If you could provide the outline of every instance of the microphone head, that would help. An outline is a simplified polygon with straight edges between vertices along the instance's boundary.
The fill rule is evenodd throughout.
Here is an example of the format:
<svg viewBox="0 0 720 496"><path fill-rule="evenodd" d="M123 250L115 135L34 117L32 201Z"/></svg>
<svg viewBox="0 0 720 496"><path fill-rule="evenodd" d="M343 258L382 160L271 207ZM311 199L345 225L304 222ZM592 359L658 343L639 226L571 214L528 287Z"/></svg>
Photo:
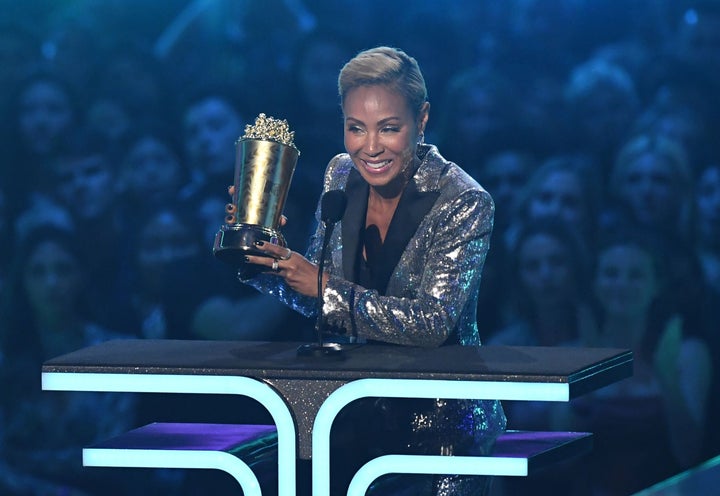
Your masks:
<svg viewBox="0 0 720 496"><path fill-rule="evenodd" d="M321 203L321 220L326 223L335 223L342 219L347 205L347 196L343 190L332 190L327 192L322 196Z"/></svg>

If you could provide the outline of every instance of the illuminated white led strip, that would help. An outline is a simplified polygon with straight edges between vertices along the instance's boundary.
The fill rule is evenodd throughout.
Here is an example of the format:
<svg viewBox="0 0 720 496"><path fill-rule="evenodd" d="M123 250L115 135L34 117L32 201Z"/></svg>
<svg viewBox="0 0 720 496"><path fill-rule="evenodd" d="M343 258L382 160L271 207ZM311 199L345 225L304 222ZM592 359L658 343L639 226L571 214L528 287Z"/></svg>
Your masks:
<svg viewBox="0 0 720 496"><path fill-rule="evenodd" d="M151 374L137 374L62 372L42 372L42 389L52 391L121 392L207 394L222 394L243 395L251 397L263 405L273 418L278 434L278 487L280 496L295 496L296 460L296 433L292 416L285 402L277 392L266 384L254 379L238 376Z"/></svg>
<svg viewBox="0 0 720 496"><path fill-rule="evenodd" d="M484 399L538 401L569 401L569 383L559 383L505 382L499 381L464 381L417 379L360 379L342 386L329 395L320 408L314 422L312 437L312 468L313 496L329 496L330 492L329 482L330 474L330 430L333 422L340 410L353 401L365 397L430 398L457 399Z"/></svg>
<svg viewBox="0 0 720 496"><path fill-rule="evenodd" d="M371 460L361 467L350 483L347 496L364 496L371 483L380 476L392 473L409 474L446 474L469 475L520 476L528 476L528 463L527 458L472 456L441 456L419 455L385 455Z"/></svg>
<svg viewBox="0 0 720 496"><path fill-rule="evenodd" d="M129 449L85 448L83 452L83 465L95 467L164 468L193 469L217 469L229 473L240 485L245 496L262 496L262 491L258 479L247 464L235 456L225 452L201 450L163 450Z"/></svg>

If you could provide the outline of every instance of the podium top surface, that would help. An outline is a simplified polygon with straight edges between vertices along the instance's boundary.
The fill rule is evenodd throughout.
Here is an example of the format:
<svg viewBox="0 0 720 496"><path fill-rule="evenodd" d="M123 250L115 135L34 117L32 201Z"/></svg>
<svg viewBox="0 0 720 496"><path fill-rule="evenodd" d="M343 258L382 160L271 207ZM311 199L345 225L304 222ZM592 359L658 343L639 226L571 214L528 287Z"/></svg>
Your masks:
<svg viewBox="0 0 720 496"><path fill-rule="evenodd" d="M291 342L162 340L129 339L108 341L54 358L44 363L42 373L92 373L222 375L251 377L259 379L353 380L362 378L427 379L561 383L578 386L577 394L632 376L632 352L624 349L596 348L490 346L470 347L455 345L436 348L423 348L374 344L345 346L342 359L298 356L296 352L301 343Z"/></svg>

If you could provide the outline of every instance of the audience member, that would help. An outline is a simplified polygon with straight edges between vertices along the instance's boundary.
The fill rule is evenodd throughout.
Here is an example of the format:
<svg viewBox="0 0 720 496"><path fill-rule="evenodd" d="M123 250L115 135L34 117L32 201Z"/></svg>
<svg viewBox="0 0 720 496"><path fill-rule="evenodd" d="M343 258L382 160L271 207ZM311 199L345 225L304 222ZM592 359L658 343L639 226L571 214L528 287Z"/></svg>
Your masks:
<svg viewBox="0 0 720 496"><path fill-rule="evenodd" d="M162 131L149 128L136 133L129 143L119 166L118 176L119 202L123 212L125 222L131 222L137 219L144 219L159 209L172 205L179 201L179 193L189 180L189 174L181 159L182 153L180 146L175 140Z"/></svg>
<svg viewBox="0 0 720 496"><path fill-rule="evenodd" d="M506 275L510 280L505 306L505 326L496 330L485 343L493 345L530 346L580 346L585 339L591 339L596 331L596 324L588 295L589 279L589 254L576 232L558 217L547 217L534 220L523 227L509 253ZM563 422L567 415L568 404L539 401L504 401L503 406L507 413L509 429L530 430L567 430ZM570 492L569 475L573 469L564 465L539 477L529 479L500 481L503 494L535 494L561 496Z"/></svg>
<svg viewBox="0 0 720 496"><path fill-rule="evenodd" d="M634 123L631 135L636 136L646 135L653 136L661 136L677 143L685 150L690 168L695 169L697 164L714 154L715 144L708 138L708 124L711 122L701 109L703 104L696 95L684 94L682 89L667 85L660 88L654 93L653 98L646 106Z"/></svg>
<svg viewBox="0 0 720 496"><path fill-rule="evenodd" d="M489 342L493 344L535 346L563 346L576 345L582 337L594 334L593 320L587 296L589 261L587 249L575 231L559 218L541 218L524 225L511 246L508 259L507 276L511 285L509 293L510 297L505 303L505 326L496 331Z"/></svg>
<svg viewBox="0 0 720 496"><path fill-rule="evenodd" d="M589 59L574 67L566 84L564 98L572 139L568 141L569 152L582 153L592 157L599 165L600 179L606 181L616 153L627 137L640 109L641 102L636 90L635 83L624 68L601 59Z"/></svg>
<svg viewBox="0 0 720 496"><path fill-rule="evenodd" d="M601 227L605 232L628 228L644 228L652 231L660 244L669 273L671 292L665 295L666 303L680 312L693 330L702 327L697 320L701 312L704 290L700 264L691 244L690 222L693 205L693 172L681 145L662 136L642 135L632 139L620 149L611 174L606 208Z"/></svg>
<svg viewBox="0 0 720 496"><path fill-rule="evenodd" d="M80 118L79 100L75 96L70 86L58 75L48 72L39 72L31 75L22 82L12 104L11 117L11 128L8 132L8 152L4 160L7 166L1 171L3 183L8 185L6 190L11 196L11 205L16 212L29 206L37 193L46 194L52 191L53 183L50 162L55 158L62 144L77 128Z"/></svg>
<svg viewBox="0 0 720 496"><path fill-rule="evenodd" d="M573 401L569 428L595 433L593 452L584 467L589 470L588 486L582 494L624 495L633 493L665 479L700 462L707 417L707 407L713 368L707 343L693 336L681 316L663 307L661 293L676 290L669 286L663 259L652 236L643 237L639 230L619 233L603 242L597 257L593 291L598 303L600 327L595 339L582 341L585 346L626 348L634 351L634 376Z"/></svg>
<svg viewBox="0 0 720 496"><path fill-rule="evenodd" d="M209 245L201 243L199 231L186 213L175 205L167 205L143 219L130 252L132 257L127 263L122 294L126 301L122 306L129 309L130 326L139 337L157 339L188 339L192 337L191 330L193 314L198 305L221 285L221 280L213 280L215 270ZM228 281L232 281L232 276L227 276Z"/></svg>
<svg viewBox="0 0 720 496"><path fill-rule="evenodd" d="M337 75L343 64L356 53L351 40L334 29L316 29L307 34L293 50L293 59L290 71L291 79L296 82L288 91L287 98L283 98L276 118L286 119L291 130L295 132L295 142L300 154L288 195L286 211L291 220L290 227L298 233L292 238L301 246L306 242L314 226L314 211L322 186L316 179L321 176L329 156L343 148L343 134L337 124L342 118L337 91ZM318 125L321 121L330 125Z"/></svg>
<svg viewBox="0 0 720 496"><path fill-rule="evenodd" d="M556 218L567 224L583 242L587 250L593 250L598 223L598 218L601 198L598 189L599 177L591 158L584 155L551 156L532 172L520 194L519 203L515 218L515 225L506 231L506 243L513 244L513 238L521 225L531 223L543 218Z"/></svg>
<svg viewBox="0 0 720 496"><path fill-rule="evenodd" d="M506 149L521 145L521 138L517 136L513 124L517 102L512 99L512 85L503 75L484 67L478 67L465 70L453 75L447 86L447 91L441 100L443 104L438 126L433 139L444 152L449 160L464 164L471 170L478 167L493 154Z"/></svg>
<svg viewBox="0 0 720 496"><path fill-rule="evenodd" d="M485 261L478 303L478 325L481 337L487 336L501 326L501 309L508 295L508 286L505 272L507 261L507 244L503 241L517 214L520 198L520 193L530 175L536 166L534 157L520 150L504 150L492 155L476 170L468 169L467 171L476 178L491 195L495 203L495 222L493 232L493 239Z"/></svg>
<svg viewBox="0 0 720 496"><path fill-rule="evenodd" d="M226 192L233 179L236 149L235 144L242 135L246 121L236 108L233 102L221 94L212 92L200 96L188 103L183 114L184 144L184 156L191 175L190 184L181 192L182 196L192 200L206 193Z"/></svg>
<svg viewBox="0 0 720 496"><path fill-rule="evenodd" d="M83 471L79 454L83 447L117 434L132 426L135 406L133 396L109 393L51 393L41 391L38 376L42 363L46 360L105 340L127 336L98 325L90 299L95 289L84 266L84 256L77 233L48 227L29 232L17 246L12 275L2 300L2 317L0 321L1 348L4 359L2 370L3 380L2 408L5 412L0 467L0 491L4 494L126 494L131 489L123 484L123 475L101 471L90 473Z"/></svg>
<svg viewBox="0 0 720 496"><path fill-rule="evenodd" d="M114 301L121 268L121 262L127 254L127 232L118 199L118 179L117 166L104 141L83 132L78 132L65 142L50 166L50 173L54 183L54 195L50 200L58 206L70 213L76 232L87 240L82 244L84 264L93 276L93 282L98 292L98 304L103 312L103 323L114 326L124 314Z"/></svg>

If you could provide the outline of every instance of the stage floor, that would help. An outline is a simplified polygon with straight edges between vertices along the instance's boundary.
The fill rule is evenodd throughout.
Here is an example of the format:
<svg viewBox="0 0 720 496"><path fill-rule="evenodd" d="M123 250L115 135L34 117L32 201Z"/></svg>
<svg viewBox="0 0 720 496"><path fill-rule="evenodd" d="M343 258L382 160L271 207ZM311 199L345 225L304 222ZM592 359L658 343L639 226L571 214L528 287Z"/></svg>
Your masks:
<svg viewBox="0 0 720 496"><path fill-rule="evenodd" d="M637 493L632 496L692 496L706 494L711 494L712 488L717 488L720 481L720 454L698 466L681 473L669 479Z"/></svg>

